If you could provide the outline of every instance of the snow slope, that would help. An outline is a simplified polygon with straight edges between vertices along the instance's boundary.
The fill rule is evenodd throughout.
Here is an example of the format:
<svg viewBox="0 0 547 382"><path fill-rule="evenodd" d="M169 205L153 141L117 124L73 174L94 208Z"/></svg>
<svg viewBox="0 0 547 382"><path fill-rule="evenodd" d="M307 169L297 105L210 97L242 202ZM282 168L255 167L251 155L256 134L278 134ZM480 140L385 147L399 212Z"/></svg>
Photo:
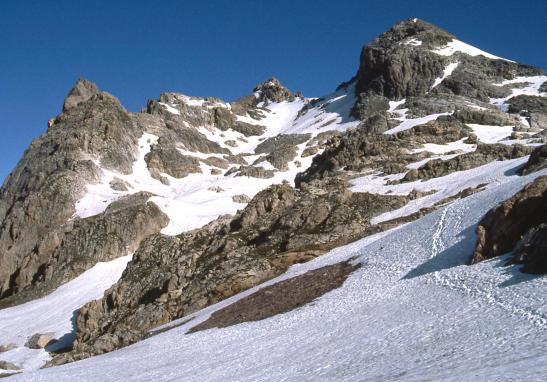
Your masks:
<svg viewBox="0 0 547 382"><path fill-rule="evenodd" d="M45 297L14 307L0 310L0 344L5 345L13 343L19 346L15 349L0 354L0 360L8 361L23 366L26 370L40 368L49 358L48 353L42 349L34 350L23 347L27 339L35 333L51 333L53 337L60 340L58 344L51 346L51 350L71 344L75 338L73 332L73 321L74 313L83 305L88 302L102 297L105 290L115 283L120 277L127 264L131 259L133 255L127 255L108 262L98 263L93 267L76 278L64 284Z"/></svg>
<svg viewBox="0 0 547 382"><path fill-rule="evenodd" d="M249 293L245 292L196 314L197 319L119 351L75 363L16 376L12 380L39 381L120 381L273 381L483 381L544 381L547 376L547 307L545 303L547 279L519 273L516 267L503 268L504 259L500 258L470 266L465 265L475 245L474 226L489 208L512 195L538 175L546 174L547 170L524 177L512 175L520 163L514 162L505 175L499 178L495 187L455 202L421 219L389 232L369 237L337 249L314 261L294 266L285 274L270 283L316 268L356 256L362 267L348 278L344 285L302 308L264 320L185 335L186 331L213 311Z"/></svg>
<svg viewBox="0 0 547 382"><path fill-rule="evenodd" d="M492 59L496 59L508 61L513 62L513 61L502 58L481 50L473 46L456 39L454 39L442 47L432 50L432 52L440 55L447 56L451 56L455 53L460 52L472 56L476 56L480 55Z"/></svg>
<svg viewBox="0 0 547 382"><path fill-rule="evenodd" d="M503 161L496 161L465 171L457 171L442 177L434 178L423 181L417 181L391 185L386 185L385 181L403 178L404 174L399 174L387 176L379 175L369 175L352 180L353 187L350 189L355 192L368 192L387 195L407 195L413 190L425 192L436 191L431 194L411 201L401 208L378 215L371 219L371 223L376 224L381 222L408 215L418 211L422 208L431 206L470 187L476 187L480 185L487 185L495 188L500 182L504 182L507 177L517 177L512 170L526 163L528 156L516 159Z"/></svg>

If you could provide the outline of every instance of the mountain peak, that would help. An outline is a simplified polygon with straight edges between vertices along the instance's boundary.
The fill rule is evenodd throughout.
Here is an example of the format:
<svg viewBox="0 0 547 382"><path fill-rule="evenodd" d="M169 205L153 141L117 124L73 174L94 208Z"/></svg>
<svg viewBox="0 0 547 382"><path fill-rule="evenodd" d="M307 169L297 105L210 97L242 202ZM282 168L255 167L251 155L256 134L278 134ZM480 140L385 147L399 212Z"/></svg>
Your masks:
<svg viewBox="0 0 547 382"><path fill-rule="evenodd" d="M455 36L432 24L417 18L410 18L399 22L375 39L370 45L380 46L384 48L395 47L401 44L411 46L419 46L424 45L424 47L430 48L443 45L455 38Z"/></svg>
<svg viewBox="0 0 547 382"><path fill-rule="evenodd" d="M80 103L86 101L96 94L99 93L99 89L96 84L84 78L79 78L76 82L65 98L63 106L63 112L75 107Z"/></svg>
<svg viewBox="0 0 547 382"><path fill-rule="evenodd" d="M258 99L265 102L269 101L274 102L280 102L289 100L293 100L296 96L289 89L282 85L280 81L276 77L272 77L267 80L259 84L254 87L253 92Z"/></svg>

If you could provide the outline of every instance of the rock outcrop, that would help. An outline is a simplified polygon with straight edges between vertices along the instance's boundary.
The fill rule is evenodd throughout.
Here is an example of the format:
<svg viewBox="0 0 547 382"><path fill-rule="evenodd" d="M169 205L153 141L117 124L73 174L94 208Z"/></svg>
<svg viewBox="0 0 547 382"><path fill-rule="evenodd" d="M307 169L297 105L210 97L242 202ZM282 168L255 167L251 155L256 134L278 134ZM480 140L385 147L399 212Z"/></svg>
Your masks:
<svg viewBox="0 0 547 382"><path fill-rule="evenodd" d="M100 162L102 166L122 173L129 173L136 158L137 141L141 134L129 115L116 99L107 93L95 91L96 87L87 81L79 80L65 101L65 111L58 116L46 134L34 141L15 169L5 181L0 192L0 263L0 297L6 297L31 287L43 268L52 258L54 250L61 242L64 235L63 226L75 214L75 202L85 193L84 184L98 181L101 174L96 163Z"/></svg>
<svg viewBox="0 0 547 382"><path fill-rule="evenodd" d="M526 175L536 171L538 171L547 167L547 145L545 144L540 146L533 150L528 161L518 172L522 175Z"/></svg>
<svg viewBox="0 0 547 382"><path fill-rule="evenodd" d="M526 263L525 269L532 273L541 273L545 271L545 256L547 252L543 251L546 245L545 226L547 222L547 176L542 176L537 178L512 197L502 203L488 212L478 225L476 230L477 236L477 242L471 263L475 263L508 253L513 250L519 241L523 240L515 254L517 263Z"/></svg>

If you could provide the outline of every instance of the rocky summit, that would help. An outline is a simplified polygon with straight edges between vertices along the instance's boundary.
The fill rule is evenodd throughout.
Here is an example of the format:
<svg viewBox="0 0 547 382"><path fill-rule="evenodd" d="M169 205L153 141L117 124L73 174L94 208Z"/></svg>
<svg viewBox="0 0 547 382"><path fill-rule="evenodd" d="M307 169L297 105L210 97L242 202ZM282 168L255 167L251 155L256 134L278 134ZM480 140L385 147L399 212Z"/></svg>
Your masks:
<svg viewBox="0 0 547 382"><path fill-rule="evenodd" d="M348 297L342 294L358 285L366 297L351 297L368 307L401 283L408 285L391 297L409 306L408 311L437 317L432 305L416 307L421 298L407 294L414 288L439 300L450 298L476 314L517 316L515 327L541 331L547 322L535 296L545 293L547 212L546 204L547 74L544 70L491 55L424 21L412 18L398 23L362 49L356 74L330 94L314 99L288 89L276 78L268 79L234 102L167 92L148 102L140 113L128 112L118 99L84 78L77 81L65 98L61 113L49 121L47 131L33 142L0 189L0 368L9 374L45 367L53 374L59 365L109 352L142 341L152 348L155 340L178 332L183 338L199 338L218 326L219 342L227 341L223 333L236 325L250 337L254 333L245 322L266 322L318 308L333 293L338 293L340 307L323 310L325 320L354 322L347 318L333 319L337 309L347 311ZM491 284L508 273L519 282L504 289ZM17 350L28 356L12 358ZM483 304L488 307L483 313L475 311ZM503 266L491 266L499 258ZM292 331L296 322L285 323ZM139 347L127 348L126 356Z"/></svg>

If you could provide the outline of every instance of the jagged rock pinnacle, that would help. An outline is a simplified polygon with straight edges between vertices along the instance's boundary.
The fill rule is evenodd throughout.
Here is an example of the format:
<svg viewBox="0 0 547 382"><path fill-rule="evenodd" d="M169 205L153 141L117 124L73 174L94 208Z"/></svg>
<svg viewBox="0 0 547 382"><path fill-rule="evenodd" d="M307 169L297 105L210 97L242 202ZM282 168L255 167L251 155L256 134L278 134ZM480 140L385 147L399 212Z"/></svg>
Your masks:
<svg viewBox="0 0 547 382"><path fill-rule="evenodd" d="M81 78L77 80L77 81L66 97L64 101L63 108L63 112L64 112L76 106L80 103L86 101L94 95L100 92L98 88L93 82L85 79Z"/></svg>
<svg viewBox="0 0 547 382"><path fill-rule="evenodd" d="M283 86L279 80L273 77L256 86L253 90L254 94L258 93L258 98L262 101L266 101L268 100L274 102L290 101L294 100L295 96L290 90Z"/></svg>

